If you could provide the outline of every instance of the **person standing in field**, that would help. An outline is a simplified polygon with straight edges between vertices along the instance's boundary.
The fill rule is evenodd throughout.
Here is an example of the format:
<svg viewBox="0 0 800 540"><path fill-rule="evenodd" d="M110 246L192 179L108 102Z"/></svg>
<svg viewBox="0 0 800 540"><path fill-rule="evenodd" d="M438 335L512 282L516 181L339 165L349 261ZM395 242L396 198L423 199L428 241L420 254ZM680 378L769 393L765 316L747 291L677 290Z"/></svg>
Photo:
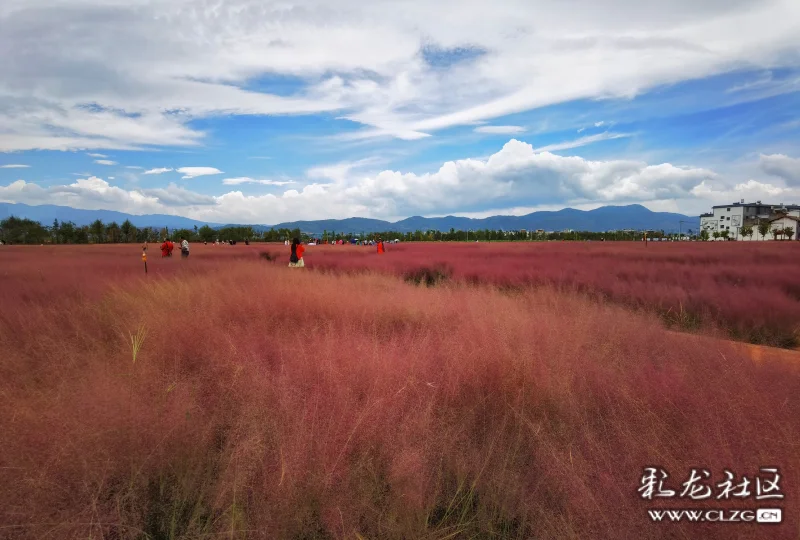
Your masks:
<svg viewBox="0 0 800 540"><path fill-rule="evenodd" d="M168 257L172 257L173 252L174 248L174 243L170 240L172 239L167 238L166 242L168 246Z"/></svg>
<svg viewBox="0 0 800 540"><path fill-rule="evenodd" d="M180 238L181 242L180 244L181 254L183 258L188 258L190 250L188 241L183 237Z"/></svg>
<svg viewBox="0 0 800 540"><path fill-rule="evenodd" d="M168 257L170 255L169 240L168 238L165 238L163 242L160 247L162 258Z"/></svg>
<svg viewBox="0 0 800 540"><path fill-rule="evenodd" d="M303 255L306 248L301 244L299 239L295 238L291 245L291 250L289 267L295 267L304 268L304 264Z"/></svg>
<svg viewBox="0 0 800 540"><path fill-rule="evenodd" d="M377 245L377 254L381 254L385 253L385 250L383 240L380 238L378 238Z"/></svg>

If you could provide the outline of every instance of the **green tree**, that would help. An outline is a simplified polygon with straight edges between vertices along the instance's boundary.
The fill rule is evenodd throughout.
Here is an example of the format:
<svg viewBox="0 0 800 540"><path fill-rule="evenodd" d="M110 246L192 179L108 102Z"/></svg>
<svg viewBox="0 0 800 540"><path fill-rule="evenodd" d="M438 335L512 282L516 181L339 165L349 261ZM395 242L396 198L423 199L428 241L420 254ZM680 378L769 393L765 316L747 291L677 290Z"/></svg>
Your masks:
<svg viewBox="0 0 800 540"><path fill-rule="evenodd" d="M51 231L51 235L52 241L54 244L58 244L59 242L60 224L58 220L59 219L54 219L53 226L52 224Z"/></svg>
<svg viewBox="0 0 800 540"><path fill-rule="evenodd" d="M106 226L106 238L108 242L113 243L117 243L120 241L121 233L119 225L115 222L112 222Z"/></svg>
<svg viewBox="0 0 800 540"><path fill-rule="evenodd" d="M714 240L718 240L720 237L720 232L715 230L716 231L713 231L712 235L714 239Z"/></svg>
<svg viewBox="0 0 800 540"><path fill-rule="evenodd" d="M122 236L122 241L128 243L136 240L136 228L127 218L120 227L120 231Z"/></svg>
<svg viewBox="0 0 800 540"><path fill-rule="evenodd" d="M153 238L157 238L157 234L154 234L154 232L151 228L147 227L140 228L136 232L136 243L142 243L151 241Z"/></svg>
<svg viewBox="0 0 800 540"><path fill-rule="evenodd" d="M207 225L204 225L198 229L197 234L201 241L209 242L213 242L216 237L217 233L214 229Z"/></svg>
<svg viewBox="0 0 800 540"><path fill-rule="evenodd" d="M75 242L79 244L88 244L90 241L90 236L91 232L90 227L84 226L77 229L75 233Z"/></svg>
<svg viewBox="0 0 800 540"><path fill-rule="evenodd" d="M77 243L77 232L78 230L73 222L66 222L62 221L59 226L59 230L58 235L61 242L66 243Z"/></svg>
<svg viewBox="0 0 800 540"><path fill-rule="evenodd" d="M95 243L102 243L104 240L105 227L102 221L98 219L92 223L89 227L90 232L93 239Z"/></svg>
<svg viewBox="0 0 800 540"><path fill-rule="evenodd" d="M779 228L774 228L769 231L772 235L774 240L777 240L777 238L782 232L783 231Z"/></svg>
<svg viewBox="0 0 800 540"><path fill-rule="evenodd" d="M793 237L795 232L793 227L784 227L783 232L785 236L786 236L788 240L792 240Z"/></svg>
<svg viewBox="0 0 800 540"><path fill-rule="evenodd" d="M193 230L187 229L181 228L183 229L176 229L172 231L172 237L171 235L172 240L176 241L183 237L184 238L192 242L195 238L194 237Z"/></svg>
<svg viewBox="0 0 800 540"><path fill-rule="evenodd" d="M766 239L766 235L770 232L770 225L769 221L765 220L760 220L757 229L762 239Z"/></svg>
<svg viewBox="0 0 800 540"><path fill-rule="evenodd" d="M740 228L740 234L744 237L752 239L752 238L754 231L753 227L750 225L745 225Z"/></svg>
<svg viewBox="0 0 800 540"><path fill-rule="evenodd" d="M720 237L724 240L728 240L730 231L728 230L724 230L720 232Z"/></svg>
<svg viewBox="0 0 800 540"><path fill-rule="evenodd" d="M232 240L237 242L254 238L256 235L251 226L230 226L228 227L224 227L215 232L221 240L225 241Z"/></svg>
<svg viewBox="0 0 800 540"><path fill-rule="evenodd" d="M39 223L29 219L22 219L12 216L4 220L0 221L0 237L5 243L24 244L42 244L49 236L48 230Z"/></svg>

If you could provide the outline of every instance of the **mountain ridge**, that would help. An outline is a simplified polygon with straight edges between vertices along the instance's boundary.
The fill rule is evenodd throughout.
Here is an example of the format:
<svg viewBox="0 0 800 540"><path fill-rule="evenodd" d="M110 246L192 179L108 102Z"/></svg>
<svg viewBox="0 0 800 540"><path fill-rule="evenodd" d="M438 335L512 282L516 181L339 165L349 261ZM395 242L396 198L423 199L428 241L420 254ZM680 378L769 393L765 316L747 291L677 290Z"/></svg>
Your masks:
<svg viewBox="0 0 800 540"><path fill-rule="evenodd" d="M600 232L625 229L675 231L699 228L699 217L669 212L654 212L639 204L618 206L610 205L587 211L570 208L553 211L539 211L520 216L504 215L490 216L486 218L473 218L450 216L426 218L419 216L412 216L393 223L386 221L363 218L349 218L338 220L328 220L285 222L272 226L276 228L299 228L305 232L320 234L324 231L361 233L390 231L405 232L413 232L417 230L444 230L493 229L514 230L518 229L556 231L568 229L585 231ZM360 227L356 224L362 220L380 223L380 227Z"/></svg>
<svg viewBox="0 0 800 540"><path fill-rule="evenodd" d="M31 219L50 226L54 220L74 222L78 226L88 225L95 220L99 219L105 223L115 221L119 224L127 219L137 227L151 227L190 228L207 224L216 227L220 224L201 221L183 217L165 214L154 214L138 215L108 210L88 210L56 205L27 205L20 203L0 203L0 220L12 216Z"/></svg>
<svg viewBox="0 0 800 540"><path fill-rule="evenodd" d="M699 217L669 212L654 212L639 204L603 206L592 210L582 210L567 208L554 211L539 211L520 216L506 215L497 215L484 218L471 218L455 216L431 217L413 216L394 222L370 218L356 217L341 219L307 220L278 223L274 225L248 225L258 232L273 228L299 229L310 234L321 235L324 231L346 233L368 233L392 231L401 232L413 232L417 230L464 230L491 229L514 230L518 229L556 231L568 229L597 232L626 229L675 231L699 228ZM11 216L32 219L49 226L55 219L74 222L78 225L87 225L98 219L106 223L113 221L120 223L128 219L137 227L149 227L190 228L206 225L216 228L228 226L249 226L245 224L224 224L200 221L180 216L160 214L136 215L107 210L86 210L54 205L33 206L17 203L0 203L0 220Z"/></svg>

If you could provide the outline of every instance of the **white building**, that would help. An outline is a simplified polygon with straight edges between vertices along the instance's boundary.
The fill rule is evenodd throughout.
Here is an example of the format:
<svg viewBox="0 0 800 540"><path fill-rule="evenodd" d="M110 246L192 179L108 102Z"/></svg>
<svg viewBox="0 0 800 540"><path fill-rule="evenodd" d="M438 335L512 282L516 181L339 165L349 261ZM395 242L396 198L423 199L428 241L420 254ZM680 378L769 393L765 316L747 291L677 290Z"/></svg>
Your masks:
<svg viewBox="0 0 800 540"><path fill-rule="evenodd" d="M771 233L763 237L758 231L758 225L762 220L770 222L770 230L782 229L788 226L793 228L796 232L800 215L800 205L766 204L759 201L752 203L746 203L742 199L741 202L711 207L713 212L700 215L700 231L704 230L708 231L710 239L713 240L713 233L727 231L729 239L736 240L771 240L775 238ZM754 231L752 237L743 238L739 229L744 226L752 226ZM798 239L796 233L794 239Z"/></svg>
<svg viewBox="0 0 800 540"><path fill-rule="evenodd" d="M777 236L772 234L768 235L767 239L773 239L787 240L785 239L797 240L798 228L800 225L800 210L795 210L785 214L780 214L776 217L770 219L770 228L774 231L783 231L790 227L793 234L791 238L789 238L785 235L778 234ZM757 234L757 231L754 231L754 238Z"/></svg>

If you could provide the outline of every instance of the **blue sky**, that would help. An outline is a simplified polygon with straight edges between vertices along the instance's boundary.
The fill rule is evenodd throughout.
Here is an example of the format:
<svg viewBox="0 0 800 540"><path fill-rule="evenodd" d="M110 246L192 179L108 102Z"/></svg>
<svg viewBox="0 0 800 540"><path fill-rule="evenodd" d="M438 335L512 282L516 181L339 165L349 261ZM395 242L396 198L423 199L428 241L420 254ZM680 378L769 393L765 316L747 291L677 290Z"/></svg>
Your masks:
<svg viewBox="0 0 800 540"><path fill-rule="evenodd" d="M800 203L800 5L784 0L758 2L710 0L702 5L685 0L657 3L644 10L632 0L574 3L504 1L481 5L375 2L260 2L221 0L213 10L200 0L137 0L127 3L92 0L9 0L0 14L0 201L182 215L211 222L274 223L287 220L358 216L397 219L413 215L524 213L539 209L640 203L653 209L699 214L711 205L746 198Z"/></svg>

